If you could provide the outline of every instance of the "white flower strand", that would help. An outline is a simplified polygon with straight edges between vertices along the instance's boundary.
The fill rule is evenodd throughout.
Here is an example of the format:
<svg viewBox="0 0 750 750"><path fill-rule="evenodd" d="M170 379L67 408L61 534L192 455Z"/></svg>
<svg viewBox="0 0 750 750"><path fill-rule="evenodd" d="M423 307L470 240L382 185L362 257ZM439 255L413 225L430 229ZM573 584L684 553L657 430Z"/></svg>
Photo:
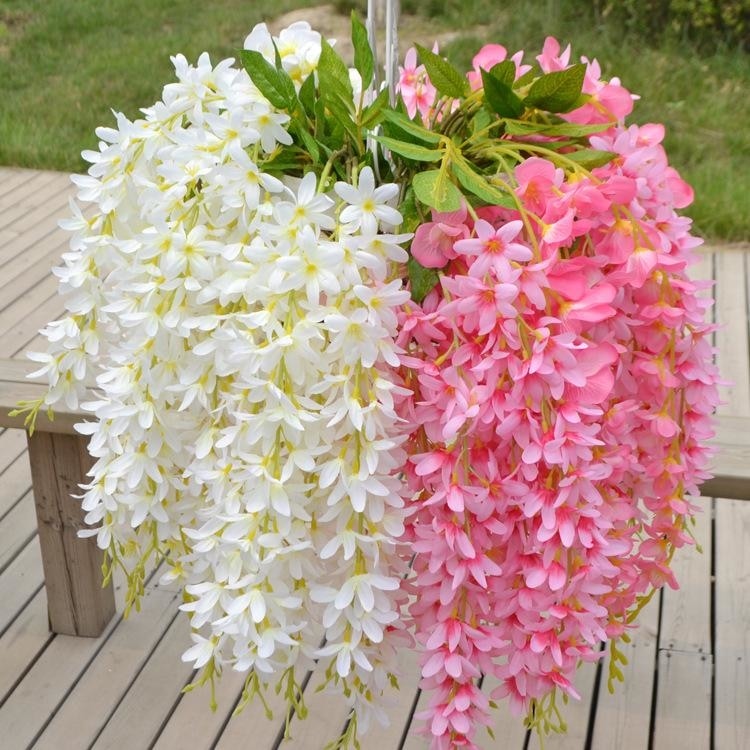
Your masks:
<svg viewBox="0 0 750 750"><path fill-rule="evenodd" d="M99 399L86 405L96 419L81 426L96 462L82 501L97 541L131 576L130 604L140 595L150 558L166 554L170 579L182 581L195 644L183 655L210 679L225 666L249 673L246 693L261 692L280 677L290 700L296 700L295 669L307 670L318 657L329 661L328 675L357 708L359 725L365 728L373 712L383 719L378 703L396 668L396 647L409 641L401 625L403 561L396 540L403 533L402 433L393 402L407 393L391 372L397 363L396 309L409 298L398 280L388 281L389 268L407 259L401 244L409 236L387 234L402 218L390 204L398 191L395 185L376 186L371 168L362 168L356 185L337 183L335 198L319 193L314 173L284 182L262 170L263 156L290 142L286 114L276 111L229 59L213 67L205 53L193 67L181 56L173 58L178 82L165 86L163 98L134 123L117 114L117 128L99 128L100 151L85 153L92 165L87 176L75 177L81 201L95 204L92 219L73 205L71 248L57 272L69 314L45 328L49 351L34 356L51 385L45 402L78 405L84 381L95 378ZM294 24L275 40L285 67L298 85L315 70L321 38L305 24ZM273 60L273 43L264 25L257 26L245 43ZM321 626L327 642L320 648Z"/></svg>

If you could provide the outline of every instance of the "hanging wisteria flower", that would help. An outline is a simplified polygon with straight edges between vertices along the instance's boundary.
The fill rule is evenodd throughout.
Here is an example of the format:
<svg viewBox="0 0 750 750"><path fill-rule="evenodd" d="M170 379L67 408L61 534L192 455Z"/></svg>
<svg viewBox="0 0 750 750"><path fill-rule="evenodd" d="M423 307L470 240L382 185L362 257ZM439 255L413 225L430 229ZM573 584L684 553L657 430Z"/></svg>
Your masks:
<svg viewBox="0 0 750 750"><path fill-rule="evenodd" d="M520 119L524 104L513 88L521 57L516 54L506 73L488 74L481 61L502 62L506 50L490 48L477 55L472 82L499 116L494 125L506 138L479 142L470 133L494 126L485 112L466 111L469 152L480 164L496 163L485 184L450 144L438 143L463 189L491 204L455 211L441 174L413 181L415 197L432 209L433 221L416 226L411 277L416 300L403 311L401 337L405 381L414 392L409 418L421 427L412 436L407 474L418 499L408 530L415 554L412 615L418 642L423 646L422 687L431 691L430 707L422 714L434 748L475 747L477 726L492 724L487 701L476 686L479 673L494 675L501 683L491 697L507 697L516 712L528 712L528 724L544 732L561 724L556 694L578 698L573 679L579 663L599 659L601 642L612 641L612 680L618 676L618 641L655 589L675 582L669 566L674 550L691 542L688 520L695 509L685 498L704 477L717 381L704 316L706 305L685 272L699 241L689 235L689 222L674 212L691 201L691 191L668 164L660 145L664 128L625 126L620 119L631 110L632 98L616 81L602 82L595 62L572 67L552 39L538 61L557 81L578 81L567 101L537 79L524 101L560 114L553 122ZM560 136L589 140L573 152Z"/></svg>
<svg viewBox="0 0 750 750"><path fill-rule="evenodd" d="M597 61L570 64L571 50L548 38L535 67L496 44L481 49L466 76L427 48L410 49L400 75L398 105L374 89L374 62L363 25L354 17L355 68L351 70L307 23L295 23L274 38L262 23L246 38L241 65L175 56L176 80L136 122L117 114L115 128L99 128L100 150L86 153L90 174L75 177L84 210L73 204L71 248L57 271L68 314L44 328L48 351L34 355L50 390L30 413L62 401L74 409L95 381L90 420L79 426L96 461L81 501L110 568L121 566L129 576L128 608L137 603L151 568L180 583L194 643L182 657L201 670L197 683L212 681L229 667L247 674L241 705L274 686L300 714L300 677L318 661L328 688L343 694L353 709L337 748L352 745L373 716L385 722L384 697L398 672L399 648L421 648L422 689L430 694L424 725L434 748L478 747L477 728L491 725L491 698L504 697L539 732L560 725L559 693L576 699L575 670L609 642L617 678L618 644L656 588L676 584L670 566L674 550L690 543L691 502L705 471L717 383L701 287L686 275L696 241L678 210L689 205L693 192L666 160L661 125L625 125L634 97L615 79L603 81ZM479 688L482 674L500 681L492 696Z"/></svg>
<svg viewBox="0 0 750 750"><path fill-rule="evenodd" d="M346 693L365 727L397 668L395 645L404 643L401 538L404 532L403 427L396 404L408 394L398 376L397 316L409 296L392 263L407 258L399 244L411 238L380 233L403 222L393 203L399 191L395 184L376 185L371 165L363 165L356 180L338 172L334 155L319 166L308 163L300 179L274 166L279 149L292 146L291 118L257 89L248 74L225 61L214 68L205 54L194 68L180 55L174 59L177 81L164 89L164 98L133 123L118 115L118 129L100 129L100 151L85 154L93 164L89 176L77 179L83 200L94 203L94 217L68 222L74 234L59 275L69 314L45 329L50 349L39 358L50 381L49 405L62 398L73 407L84 392L83 381L96 378L97 401L84 404L95 420L81 426L96 462L81 501L100 545L129 575L128 607L137 602L150 561L166 557L168 579L181 581L195 644L183 655L210 681L226 667L251 672L246 687L248 697L279 682L293 703L304 672L320 657L332 663L331 683ZM250 68L259 55L274 60L274 43L283 49L282 68L300 86L315 72L323 43L307 24L296 24L274 41L261 24L247 38Z"/></svg>

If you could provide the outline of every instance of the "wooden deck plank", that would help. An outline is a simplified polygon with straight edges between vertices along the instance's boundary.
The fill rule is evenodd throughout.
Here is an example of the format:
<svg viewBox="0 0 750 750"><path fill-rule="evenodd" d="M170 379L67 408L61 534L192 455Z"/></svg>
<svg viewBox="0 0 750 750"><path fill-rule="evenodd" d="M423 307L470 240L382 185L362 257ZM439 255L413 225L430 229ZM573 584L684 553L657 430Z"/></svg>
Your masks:
<svg viewBox="0 0 750 750"><path fill-rule="evenodd" d="M0 335L0 352L7 357L12 357L24 352L28 341L34 337L47 323L60 317L64 310L64 303L61 297L55 291L56 286L54 279L46 278L43 282L25 294L14 306L13 316L16 322ZM17 313L22 308L25 312L25 317L19 318ZM6 321L0 319L0 329ZM0 318L5 314L7 310L0 313Z"/></svg>
<svg viewBox="0 0 750 750"><path fill-rule="evenodd" d="M136 679L132 684L92 746L92 750L122 750L124 737L129 748L149 748L157 737L179 695L180 691L192 674L192 666L181 661L181 655L190 644L188 618L180 613L175 617Z"/></svg>
<svg viewBox="0 0 750 750"><path fill-rule="evenodd" d="M68 195L68 181L55 175L53 179L47 181L39 189L35 197L36 201L34 206L25 205L24 203L13 205L0 213L0 227L13 230L17 230L31 224L40 218L47 215L51 204L62 207L67 203Z"/></svg>
<svg viewBox="0 0 750 750"><path fill-rule="evenodd" d="M246 705L240 714L231 718L221 734L212 750L234 750L246 746L249 737L253 739L254 747L264 750L272 747L278 735L286 706L286 699L271 690L266 695L268 705L273 715L272 720L266 717L262 703L256 698Z"/></svg>
<svg viewBox="0 0 750 750"><path fill-rule="evenodd" d="M711 653L711 611L710 607L711 593L711 502L703 497L694 501L703 510L695 516L695 524L691 528L702 551L696 546L684 548L676 551L672 564L680 588L676 590L665 587L662 592L662 605L661 628L659 636L659 648L683 651L694 651L702 653Z"/></svg>
<svg viewBox="0 0 750 750"><path fill-rule="evenodd" d="M20 324L29 313L54 296L57 296L57 280L49 273L37 284L16 294L14 293L12 299L5 299L3 308L0 312L0 336L6 336ZM10 356L10 343L5 345L0 351L5 358ZM41 325L36 325L28 338L36 334ZM63 302L61 308L65 306Z"/></svg>
<svg viewBox="0 0 750 750"><path fill-rule="evenodd" d="M18 186L15 190L6 194L0 198L0 224L2 224L4 215L10 208L23 207L27 209L34 208L42 203L38 198L40 193L44 187L52 183L60 184L61 176L53 172L38 172L33 175L31 179Z"/></svg>
<svg viewBox="0 0 750 750"><path fill-rule="evenodd" d="M41 588L0 638L0 710L3 702L16 683L20 680L28 668L54 637L48 626L46 597L45 590Z"/></svg>
<svg viewBox="0 0 750 750"><path fill-rule="evenodd" d="M57 202L53 201L46 205L47 212L42 216L37 217L33 225L16 231L8 229L0 230L0 266L12 267L14 263L38 243L45 241L55 241L63 243L70 239L69 233L59 228L58 223L68 212L66 204L61 201ZM68 198L72 197L73 193L72 187L66 194Z"/></svg>
<svg viewBox="0 0 750 750"><path fill-rule="evenodd" d="M289 728L289 737L283 740L279 746L279 750L320 750L340 736L350 712L350 708L343 696L318 690L325 683L324 666L319 664L308 683L304 692L304 701L309 713L303 722L296 715L292 717Z"/></svg>
<svg viewBox="0 0 750 750"><path fill-rule="evenodd" d="M0 576L2 572L31 540L36 534L36 516L34 510L33 496L29 491L18 501L2 520L0 524Z"/></svg>
<svg viewBox="0 0 750 750"><path fill-rule="evenodd" d="M0 633L1 635L43 583L43 574L40 550L38 540L34 537L23 549L0 575Z"/></svg>
<svg viewBox="0 0 750 750"><path fill-rule="evenodd" d="M715 690L714 700L715 714L715 745L718 750L750 750L750 503L735 500L717 499L716 504L716 592Z"/></svg>
<svg viewBox="0 0 750 750"><path fill-rule="evenodd" d="M10 303L21 292L32 288L49 275L53 266L59 265L62 254L67 248L66 238L61 238L57 233L53 233L32 246L4 268L0 285L0 297L3 301L3 307Z"/></svg>
<svg viewBox="0 0 750 750"><path fill-rule="evenodd" d="M5 514L9 511L28 490L31 486L30 471L27 454L25 450L18 451L17 442L23 444L25 436L21 430L8 430L7 435L16 435L22 439L18 441L12 440L3 441L4 445L0 448L0 463L9 462L0 474L0 523Z"/></svg>
<svg viewBox="0 0 750 750"><path fill-rule="evenodd" d="M212 748L239 699L247 674L227 669L217 682L215 691L217 706L216 712L210 710L210 686L199 687L179 697L179 702L153 746L153 750L173 750L190 746L198 748Z"/></svg>
<svg viewBox="0 0 750 750"><path fill-rule="evenodd" d="M33 666L10 695L0 711L0 737L12 737L14 743L13 747L24 748L31 744L57 710L77 680L86 670L120 620L116 616L98 639L59 635L53 639Z"/></svg>
<svg viewBox="0 0 750 750"><path fill-rule="evenodd" d="M12 192L20 187L26 182L34 178L39 172L36 170L16 168L0 167L0 199L4 196Z"/></svg>
<svg viewBox="0 0 750 750"><path fill-rule="evenodd" d="M401 739L411 718L412 709L416 696L420 679L419 655L415 650L402 653L399 658L401 673L399 677L399 692L393 696L393 702L386 709L390 723L388 727L382 727L378 722L374 721L366 734L361 735L360 742L362 750L386 750L386 748L398 748Z"/></svg>
<svg viewBox="0 0 750 750"><path fill-rule="evenodd" d="M284 726L287 704L286 698L282 695L277 695L273 689L269 689L265 696L266 702L272 714L272 719L267 717L262 703L257 697L250 701L237 716L231 718L211 750L234 750L246 746L248 737L253 737L254 747L264 750L272 748ZM307 672L307 677L311 679L312 675Z"/></svg>
<svg viewBox="0 0 750 750"><path fill-rule="evenodd" d="M738 416L750 416L750 352L748 344L747 255L742 253L718 252L715 257L716 267L716 317L720 327L716 332L716 345L718 349L718 365L723 378L730 381L732 385L720 387L720 392L725 403L718 408L719 414L732 414Z"/></svg>
<svg viewBox="0 0 750 750"><path fill-rule="evenodd" d="M654 733L653 750L710 750L711 677L712 664L710 655L694 652L661 650L659 654L658 689Z"/></svg>
<svg viewBox="0 0 750 750"><path fill-rule="evenodd" d="M628 659L627 665L621 667L625 679L623 683L617 683L613 694L609 693L607 681L609 661L609 655L603 665L603 670L594 722L592 748L611 750L639 750L648 748L656 649L658 635L659 605L658 597L654 597L641 613L638 619L638 629L632 634L630 644L621 643L620 647Z"/></svg>
<svg viewBox="0 0 750 750"><path fill-rule="evenodd" d="M597 665L593 663L585 663L579 669L575 679L575 685L581 697L581 701L569 700L567 705L560 705L560 709L567 726L567 732L563 734L552 734L544 738L543 747L540 741L538 735L532 732L528 747L532 750L560 750L584 750L588 731L589 717L594 693Z"/></svg>
<svg viewBox="0 0 750 750"><path fill-rule="evenodd" d="M108 717L115 712L121 699L136 679L153 649L174 619L177 606L176 596L172 593L148 587L143 598L141 611L126 620L120 621L93 662L83 674L34 746L36 750L59 750L74 737L78 746L89 748L106 725Z"/></svg>

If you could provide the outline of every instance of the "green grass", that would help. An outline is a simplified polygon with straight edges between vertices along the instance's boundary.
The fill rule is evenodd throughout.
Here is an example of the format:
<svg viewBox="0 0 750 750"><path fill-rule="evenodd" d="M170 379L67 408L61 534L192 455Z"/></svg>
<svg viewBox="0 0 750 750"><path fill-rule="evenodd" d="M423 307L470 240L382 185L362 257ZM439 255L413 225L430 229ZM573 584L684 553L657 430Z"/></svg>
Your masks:
<svg viewBox="0 0 750 750"><path fill-rule="evenodd" d="M163 84L175 78L169 56L181 51L192 61L205 49L215 60L234 55L253 25L264 18L263 8L273 7L274 13L282 13L305 4L303 0L274 0L273 4L241 0L211 0L205 3L192 0L2 0L0 8L0 164L67 170L82 170L81 149L96 147L95 126L113 123L112 108L132 117L158 99Z"/></svg>
<svg viewBox="0 0 750 750"><path fill-rule="evenodd" d="M172 78L170 55L180 51L192 59L207 49L215 60L233 54L255 22L309 4L302 0L213 0L201 4L191 0L2 0L0 18L0 163L67 170L82 170L81 149L95 147L94 127L112 122L111 107L132 117L158 98L162 85ZM697 200L690 210L698 232L714 241L750 239L750 131L746 124L750 119L750 55L727 50L704 55L668 39L654 46L593 15L592 4L581 0L538 1L508 0L403 0L404 9L421 13L426 23L437 31L470 30L444 48L455 61L466 66L480 44L492 40L512 49L524 48L529 58L538 52L547 33L574 44L574 54L599 58L606 75L618 75L626 86L643 97L637 104L633 121L661 121L667 125L667 147L672 162L694 186ZM339 0L344 10L353 3ZM411 41L403 37L402 50Z"/></svg>

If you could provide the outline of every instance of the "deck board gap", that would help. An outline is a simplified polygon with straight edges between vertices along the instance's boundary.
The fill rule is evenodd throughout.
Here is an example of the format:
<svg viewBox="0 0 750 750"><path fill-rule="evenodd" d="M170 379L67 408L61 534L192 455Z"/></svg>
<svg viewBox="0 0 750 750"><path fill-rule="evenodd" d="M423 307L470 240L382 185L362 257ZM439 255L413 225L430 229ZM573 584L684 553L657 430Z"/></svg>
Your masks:
<svg viewBox="0 0 750 750"><path fill-rule="evenodd" d="M0 710L3 706L12 695L15 690L33 668L53 641L57 636L57 634L50 632L47 639L40 648L29 661L7 691L5 695L0 697Z"/></svg>
<svg viewBox="0 0 750 750"><path fill-rule="evenodd" d="M650 719L649 717L648 750L654 750L654 738L656 723L657 713L659 674L659 644L661 640L663 599L663 590L658 591L658 603L659 601L657 624L656 647L654 650L654 675L652 687Z"/></svg>
<svg viewBox="0 0 750 750"><path fill-rule="evenodd" d="M29 484L16 499L12 501L7 510L0 513L0 523L15 509L16 509L21 502L28 496L30 501L34 499L32 497L29 493L33 490ZM2 474L0 474L0 481L2 481ZM0 569L0 574L3 572Z"/></svg>
<svg viewBox="0 0 750 750"><path fill-rule="evenodd" d="M36 585L33 590L21 604L13 615L9 619L5 625L0 627L0 639L4 635L14 622L28 605L37 593L43 588L44 584L43 579L40 584ZM30 543L23 547L19 554L14 562L17 562L20 555L36 543L33 538Z"/></svg>
<svg viewBox="0 0 750 750"><path fill-rule="evenodd" d="M153 750L162 734L183 698L184 694L181 690L166 713L154 737L148 746L148 750ZM199 674L199 670L194 670L185 682L183 689L189 685Z"/></svg>
<svg viewBox="0 0 750 750"><path fill-rule="evenodd" d="M600 644L599 650L602 655L597 664L595 677L587 724L587 728L584 746L584 750L597 750L592 747L596 717L599 700L603 669L606 652L606 641Z"/></svg>
<svg viewBox="0 0 750 750"><path fill-rule="evenodd" d="M153 645L148 654L125 688L121 693L119 698L111 708L107 715L106 719L93 737L88 747L89 750L94 747L101 736L105 731L109 723L125 699L138 678L143 671L156 650L181 612L176 611L173 617L167 622L166 626L159 637ZM158 740L158 733L154 741ZM159 732L161 733L163 726Z"/></svg>
<svg viewBox="0 0 750 750"><path fill-rule="evenodd" d="M422 690L418 688L413 699L411 708L406 722L398 745L397 750L402 750L407 740L408 735L413 723L416 710L418 704L421 696Z"/></svg>

